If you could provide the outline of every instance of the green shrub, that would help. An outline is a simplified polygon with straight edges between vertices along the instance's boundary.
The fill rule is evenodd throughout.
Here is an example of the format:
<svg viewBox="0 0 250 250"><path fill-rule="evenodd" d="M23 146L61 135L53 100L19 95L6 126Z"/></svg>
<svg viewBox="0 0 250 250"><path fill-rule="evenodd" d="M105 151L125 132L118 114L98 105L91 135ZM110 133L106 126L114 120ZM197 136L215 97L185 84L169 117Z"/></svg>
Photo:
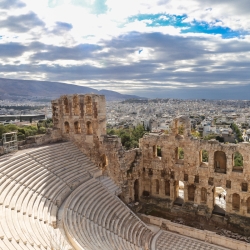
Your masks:
<svg viewBox="0 0 250 250"><path fill-rule="evenodd" d="M135 129L130 128L114 129L107 128L107 134L110 135L116 135L121 138L121 142L124 147L128 150L128 149L137 148L139 145L139 139L142 138L146 131L144 130L144 126L140 125L139 125L134 128Z"/></svg>

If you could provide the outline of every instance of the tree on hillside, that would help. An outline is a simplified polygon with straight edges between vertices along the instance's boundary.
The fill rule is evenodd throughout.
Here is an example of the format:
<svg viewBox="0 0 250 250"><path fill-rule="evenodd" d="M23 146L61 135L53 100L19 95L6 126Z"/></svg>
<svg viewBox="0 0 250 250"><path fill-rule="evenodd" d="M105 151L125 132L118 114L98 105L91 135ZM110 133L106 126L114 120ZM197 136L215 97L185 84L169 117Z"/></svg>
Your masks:
<svg viewBox="0 0 250 250"><path fill-rule="evenodd" d="M233 124L232 122L231 127L235 134L238 142L243 142L244 141L242 135L242 134L238 126L234 123Z"/></svg>
<svg viewBox="0 0 250 250"><path fill-rule="evenodd" d="M19 140L23 140L29 136L33 136L38 134L42 134L46 133L46 129L45 126L50 127L53 125L49 119L48 123L47 121L43 121L46 123L38 123L37 126L32 125L26 126L20 125L22 126L18 126L14 124L3 125L2 123L0 126L0 136L2 139L2 134L5 133L13 132L17 132L18 141ZM45 125L46 124L48 125Z"/></svg>
<svg viewBox="0 0 250 250"><path fill-rule="evenodd" d="M139 125L134 128L135 129L129 128L113 129L107 128L107 134L110 135L116 135L121 138L121 142L124 147L128 150L128 149L137 148L139 145L139 139L142 138L146 131L145 132L144 127L143 125Z"/></svg>

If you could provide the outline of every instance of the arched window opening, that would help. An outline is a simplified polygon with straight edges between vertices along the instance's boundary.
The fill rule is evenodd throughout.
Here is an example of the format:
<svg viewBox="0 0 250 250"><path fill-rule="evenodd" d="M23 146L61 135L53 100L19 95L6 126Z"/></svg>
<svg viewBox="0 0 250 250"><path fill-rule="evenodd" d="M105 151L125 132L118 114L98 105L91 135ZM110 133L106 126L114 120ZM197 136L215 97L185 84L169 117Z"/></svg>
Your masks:
<svg viewBox="0 0 250 250"><path fill-rule="evenodd" d="M175 172L173 171L170 172L170 177L171 179L175 179Z"/></svg>
<svg viewBox="0 0 250 250"><path fill-rule="evenodd" d="M92 135L93 133L93 131L92 124L89 120L86 125L87 125L87 135Z"/></svg>
<svg viewBox="0 0 250 250"><path fill-rule="evenodd" d="M179 181L178 184L178 196L183 199L184 199L184 183L181 181Z"/></svg>
<svg viewBox="0 0 250 250"><path fill-rule="evenodd" d="M155 144L153 147L153 157L156 157L157 155L157 148Z"/></svg>
<svg viewBox="0 0 250 250"><path fill-rule="evenodd" d="M88 115L92 115L92 98L89 96L87 96L85 100L86 100L86 114Z"/></svg>
<svg viewBox="0 0 250 250"><path fill-rule="evenodd" d="M75 134L80 134L81 133L80 124L77 120L76 122L75 120L74 125Z"/></svg>
<svg viewBox="0 0 250 250"><path fill-rule="evenodd" d="M195 175L194 183L199 183L199 175Z"/></svg>
<svg viewBox="0 0 250 250"><path fill-rule="evenodd" d="M176 199L175 198L174 204L177 205L182 206L182 205L184 202L184 183L181 181L176 181L174 184L175 189L174 191L174 195Z"/></svg>
<svg viewBox="0 0 250 250"><path fill-rule="evenodd" d="M243 172L243 157L239 152L235 152L233 155L233 171L236 172Z"/></svg>
<svg viewBox="0 0 250 250"><path fill-rule="evenodd" d="M161 159L162 154L161 147L157 145L154 145L153 148L153 157L157 157Z"/></svg>
<svg viewBox="0 0 250 250"><path fill-rule="evenodd" d="M232 195L232 209L236 211L239 211L240 209L240 195L235 193Z"/></svg>
<svg viewBox="0 0 250 250"><path fill-rule="evenodd" d="M161 177L164 178L167 174L167 173L166 169L162 169L164 170L161 170Z"/></svg>
<svg viewBox="0 0 250 250"><path fill-rule="evenodd" d="M69 133L70 129L69 123L67 121L64 123L65 133Z"/></svg>
<svg viewBox="0 0 250 250"><path fill-rule="evenodd" d="M248 190L248 183L242 183L241 187L242 185L242 190L243 192L247 192Z"/></svg>
<svg viewBox="0 0 250 250"><path fill-rule="evenodd" d="M77 95L76 94L73 98L73 105L74 115L79 115L79 100Z"/></svg>
<svg viewBox="0 0 250 250"><path fill-rule="evenodd" d="M153 176L153 170L154 169L150 168L148 170L148 176L151 176L149 177Z"/></svg>
<svg viewBox="0 0 250 250"><path fill-rule="evenodd" d="M206 203L207 201L207 189L203 187L201 189L201 202Z"/></svg>
<svg viewBox="0 0 250 250"><path fill-rule="evenodd" d="M214 164L215 172L222 173L226 173L227 164L226 155L223 151L216 151L214 154Z"/></svg>
<svg viewBox="0 0 250 250"><path fill-rule="evenodd" d="M87 96L87 103L85 104L91 104L92 102L92 98L89 96Z"/></svg>
<svg viewBox="0 0 250 250"><path fill-rule="evenodd" d="M159 185L159 181L157 178L155 181L155 190L156 194L159 194L159 187L160 189Z"/></svg>
<svg viewBox="0 0 250 250"><path fill-rule="evenodd" d="M225 215L226 207L226 195L227 193L225 189L221 187L215 187L214 191L213 189L214 195L214 208L213 213L215 214L224 216Z"/></svg>
<svg viewBox="0 0 250 250"><path fill-rule="evenodd" d="M175 150L175 153L176 163L181 164L185 163L184 162L184 152L183 148L179 147L178 146Z"/></svg>
<svg viewBox="0 0 250 250"><path fill-rule="evenodd" d="M161 147L157 145L157 157L161 158L162 156L162 152Z"/></svg>
<svg viewBox="0 0 250 250"><path fill-rule="evenodd" d="M136 202L139 201L139 182L137 178L134 183L134 199Z"/></svg>
<svg viewBox="0 0 250 250"><path fill-rule="evenodd" d="M226 180L226 188L231 189L231 180Z"/></svg>
<svg viewBox="0 0 250 250"><path fill-rule="evenodd" d="M146 197L150 196L150 182L149 181L145 181L144 184L143 196L147 196Z"/></svg>
<svg viewBox="0 0 250 250"><path fill-rule="evenodd" d="M188 188L188 200L190 201L194 201L195 197L195 189L196 189L194 185L189 185Z"/></svg>
<svg viewBox="0 0 250 250"><path fill-rule="evenodd" d="M165 180L165 194L166 196L170 196L170 181L169 180Z"/></svg>
<svg viewBox="0 0 250 250"><path fill-rule="evenodd" d="M184 160L184 152L183 148L179 147L178 148L178 159L182 160L183 158Z"/></svg>
<svg viewBox="0 0 250 250"><path fill-rule="evenodd" d="M64 109L65 113L69 113L69 106L68 99L66 96L64 99Z"/></svg>
<svg viewBox="0 0 250 250"><path fill-rule="evenodd" d="M201 150L200 153L200 160L201 166L205 166L204 167L208 165L208 154L207 150Z"/></svg>
<svg viewBox="0 0 250 250"><path fill-rule="evenodd" d="M184 181L188 181L188 174L184 174Z"/></svg>
<svg viewBox="0 0 250 250"><path fill-rule="evenodd" d="M202 162L208 162L208 152L206 150L202 150Z"/></svg>
<svg viewBox="0 0 250 250"><path fill-rule="evenodd" d="M178 134L180 135L184 135L184 128L183 124L179 124L178 129Z"/></svg>

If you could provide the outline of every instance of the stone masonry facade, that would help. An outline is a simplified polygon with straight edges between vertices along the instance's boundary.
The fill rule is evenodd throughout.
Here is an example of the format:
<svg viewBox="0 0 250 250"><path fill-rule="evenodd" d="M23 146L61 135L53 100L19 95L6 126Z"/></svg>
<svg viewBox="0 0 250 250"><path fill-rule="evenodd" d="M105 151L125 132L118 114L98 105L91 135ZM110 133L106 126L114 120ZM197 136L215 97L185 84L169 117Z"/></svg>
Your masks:
<svg viewBox="0 0 250 250"><path fill-rule="evenodd" d="M73 141L91 160L97 164L102 171L110 176L122 189L121 199L126 203L135 202L148 202L157 204L157 206L170 211L178 200L180 180L184 185L183 192L183 203L178 205L190 208L179 212L191 213L210 218L215 208L216 192L216 187L220 187L226 190L225 200L226 206L224 216L230 216L231 224L239 224L243 233L250 235L250 226L247 225L250 219L250 193L248 184L250 179L250 143L224 144L214 140L207 141L195 138L191 135L191 128L189 118L184 116L178 117L172 121L171 131L167 134L146 134L140 139L139 148L127 151L122 147L120 139L116 136L107 136L106 131L106 104L104 95L89 94L83 95L63 95L52 102L54 133L59 134L63 140ZM234 166L234 156L238 152L243 158L243 167ZM205 151L208 159L203 163L202 155Z"/></svg>

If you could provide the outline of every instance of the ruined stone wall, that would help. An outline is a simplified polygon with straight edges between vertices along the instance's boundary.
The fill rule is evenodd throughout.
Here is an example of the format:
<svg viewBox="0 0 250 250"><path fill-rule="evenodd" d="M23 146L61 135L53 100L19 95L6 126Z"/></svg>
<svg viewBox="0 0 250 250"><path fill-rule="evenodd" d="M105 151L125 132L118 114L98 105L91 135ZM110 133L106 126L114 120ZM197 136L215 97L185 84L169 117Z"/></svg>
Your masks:
<svg viewBox="0 0 250 250"><path fill-rule="evenodd" d="M122 189L122 198L125 202L138 201L157 202L163 208L171 209L178 200L180 188L179 181L183 182L184 205L181 207L188 207L199 214L210 215L215 207L216 187L222 187L228 193L225 197L226 205L225 213L239 216L250 217L250 194L249 190L250 170L250 143L230 144L222 144L214 140L206 141L191 137L190 120L184 115L173 120L170 134L146 134L140 141L139 148L127 151L121 146L121 141L117 136L106 136L106 109L105 97L93 94L87 95L73 95L63 96L52 102L54 130L64 140L71 140L102 169L104 174L108 174ZM243 158L243 166L234 166L234 156L238 151ZM208 161L203 162L202 157L203 151L207 153Z"/></svg>
<svg viewBox="0 0 250 250"><path fill-rule="evenodd" d="M50 143L54 143L62 141L62 139L60 131L56 129L54 130L50 129L47 129L45 134L32 136L27 137L26 139L22 141L18 141L18 149L20 150L28 148L35 147L48 144Z"/></svg>
<svg viewBox="0 0 250 250"><path fill-rule="evenodd" d="M207 141L193 138L190 134L190 127L189 118L181 117L173 121L171 134L156 135L152 134L145 135L140 141L140 147L142 154L141 163L134 168L132 176L137 177L139 182L139 197L142 199L147 196L154 199L169 200L168 206L172 206L178 197L179 181L184 182L184 201L205 208L209 214L214 210L216 194L215 187L221 187L225 189L227 193L226 198L226 213L250 217L250 193L248 185L250 178L250 143L230 144L222 144L214 140ZM234 153L239 152L243 157L243 167L234 167ZM126 200L134 199L135 187L132 182L136 181L128 175L128 182L131 182L129 193L131 195ZM202 150L206 150L208 154L208 162L202 162ZM181 158L178 154L180 147L184 152L184 157ZM160 148L160 157L158 154Z"/></svg>
<svg viewBox="0 0 250 250"><path fill-rule="evenodd" d="M112 179L121 187L123 191L122 197L127 203L132 199L128 199L129 195L128 191L133 189L129 189L128 186L132 183L135 178L138 178L137 173L133 172L133 169L137 167L141 162L141 153L140 149L134 149L126 151L122 146L121 139L116 136L109 136L105 135L107 136L103 136L102 146L100 150L101 150L102 154L107 157L107 164L105 170ZM128 177L129 177L131 183L128 183Z"/></svg>
<svg viewBox="0 0 250 250"><path fill-rule="evenodd" d="M87 95L69 95L61 96L59 99L52 101L53 121L55 129L59 129L61 133L62 138L66 140L71 140L87 155L95 162L100 165L101 157L100 149L101 145L101 136L106 134L106 106L105 97L102 95L89 94Z"/></svg>
<svg viewBox="0 0 250 250"><path fill-rule="evenodd" d="M25 140L19 141L18 142L18 149L21 150L25 149L39 146L57 142L62 141L60 130L56 129L49 129L51 128L47 129L45 134L38 135L32 136L27 137ZM0 146L0 155L1 155L5 154L3 146Z"/></svg>
<svg viewBox="0 0 250 250"><path fill-rule="evenodd" d="M52 105L54 129L55 130L59 131L63 140L72 140L85 154L89 156L92 161L96 163L103 172L103 174L108 174L119 186L124 187L124 193L126 193L127 187L126 185L127 181L127 172L131 167L137 155L136 150L127 151L126 152L122 146L120 138L116 136L106 136L106 107L105 96L92 94L85 95L69 95L61 96L59 99L52 101Z"/></svg>

